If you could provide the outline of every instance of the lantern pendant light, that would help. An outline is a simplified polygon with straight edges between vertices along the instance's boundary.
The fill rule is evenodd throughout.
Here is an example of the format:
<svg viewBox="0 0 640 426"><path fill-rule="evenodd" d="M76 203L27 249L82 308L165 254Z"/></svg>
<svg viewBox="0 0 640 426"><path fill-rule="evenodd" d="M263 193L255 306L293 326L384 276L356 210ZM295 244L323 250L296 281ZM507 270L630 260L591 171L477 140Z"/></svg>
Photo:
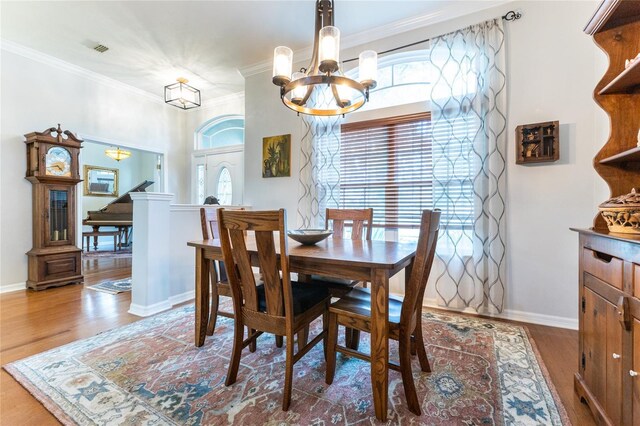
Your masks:
<svg viewBox="0 0 640 426"><path fill-rule="evenodd" d="M311 62L308 68L292 73L293 63L293 51L285 46L277 46L274 51L273 72L272 82L280 87L281 99L285 106L299 113L320 116L342 115L357 110L369 100L369 91L376 87L377 69L377 52L370 50L364 51L359 56L359 82L343 75L339 66L340 32L334 25L334 4L332 0L317 0L313 52Z"/></svg>

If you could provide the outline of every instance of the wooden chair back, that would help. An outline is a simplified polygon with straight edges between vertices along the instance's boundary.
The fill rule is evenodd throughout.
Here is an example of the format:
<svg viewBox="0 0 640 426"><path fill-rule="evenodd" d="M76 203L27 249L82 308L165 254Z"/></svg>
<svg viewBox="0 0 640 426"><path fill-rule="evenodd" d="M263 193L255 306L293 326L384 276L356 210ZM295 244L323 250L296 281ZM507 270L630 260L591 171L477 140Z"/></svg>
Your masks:
<svg viewBox="0 0 640 426"><path fill-rule="evenodd" d="M362 239L371 240L372 236L373 210L371 207L366 209L326 209L325 226L328 230L330 221L332 222L333 238L343 238L344 232L345 224L352 226L351 237L352 240L358 240Z"/></svg>
<svg viewBox="0 0 640 426"><path fill-rule="evenodd" d="M217 212L222 250L232 294L235 313L243 312L243 317L248 316L255 318L264 317L265 321L277 317L290 318L293 322L293 305L289 266L286 226L286 213L284 209L276 211L233 211L220 208ZM260 312L256 284L251 262L251 257L246 244L246 235L255 237L258 261L263 281L267 314ZM275 232L278 232L279 258L276 251Z"/></svg>
<svg viewBox="0 0 640 426"><path fill-rule="evenodd" d="M203 239L219 239L219 229L216 209L202 207L200 210L201 224ZM228 279L224 263L215 261L214 271L216 272L216 277L219 282L225 283Z"/></svg>
<svg viewBox="0 0 640 426"><path fill-rule="evenodd" d="M421 219L420 230L415 257L409 280L405 289L405 294L402 306L400 322L409 330L417 312L421 310L422 302L433 262L438 236L440 218L441 212L438 210L433 211L429 210L424 210Z"/></svg>

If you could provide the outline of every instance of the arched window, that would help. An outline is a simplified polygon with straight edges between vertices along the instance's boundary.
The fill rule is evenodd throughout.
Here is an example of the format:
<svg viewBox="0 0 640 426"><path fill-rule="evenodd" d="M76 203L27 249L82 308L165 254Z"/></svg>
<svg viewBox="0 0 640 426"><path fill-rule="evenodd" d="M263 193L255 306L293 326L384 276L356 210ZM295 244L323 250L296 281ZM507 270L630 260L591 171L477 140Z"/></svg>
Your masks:
<svg viewBox="0 0 640 426"><path fill-rule="evenodd" d="M228 205L232 204L232 184L230 171L227 167L223 167L220 172L217 183L217 196L218 200L221 205Z"/></svg>
<svg viewBox="0 0 640 426"><path fill-rule="evenodd" d="M427 102L429 98L430 83L429 78L429 50L419 50L389 55L380 59L378 70L377 86L370 93L370 100L359 111L371 110L419 102ZM347 76L358 79L358 67L347 72Z"/></svg>
<svg viewBox="0 0 640 426"><path fill-rule="evenodd" d="M235 115L227 115L225 116L220 116L208 121L196 130L195 147L196 150L207 150L240 145L244 145L244 125L245 127L244 117Z"/></svg>

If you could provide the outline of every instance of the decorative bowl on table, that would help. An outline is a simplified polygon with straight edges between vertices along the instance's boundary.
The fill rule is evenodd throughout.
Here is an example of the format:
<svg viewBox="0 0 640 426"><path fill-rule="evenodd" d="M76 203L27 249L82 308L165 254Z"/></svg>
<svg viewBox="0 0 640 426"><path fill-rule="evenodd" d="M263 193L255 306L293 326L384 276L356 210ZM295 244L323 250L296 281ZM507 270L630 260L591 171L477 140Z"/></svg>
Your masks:
<svg viewBox="0 0 640 426"><path fill-rule="evenodd" d="M333 232L333 231L326 229L300 229L288 231L288 236L292 239L304 245L313 245L329 237Z"/></svg>

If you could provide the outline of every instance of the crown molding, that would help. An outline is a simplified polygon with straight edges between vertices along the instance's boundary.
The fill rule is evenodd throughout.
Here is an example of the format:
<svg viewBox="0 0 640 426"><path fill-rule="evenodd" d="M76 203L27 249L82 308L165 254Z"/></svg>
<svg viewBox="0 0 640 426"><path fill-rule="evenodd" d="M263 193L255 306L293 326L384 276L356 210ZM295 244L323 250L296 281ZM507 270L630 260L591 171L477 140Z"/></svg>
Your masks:
<svg viewBox="0 0 640 426"><path fill-rule="evenodd" d="M148 92L122 82L62 60L12 41L0 39L0 48L4 51L12 53L34 61L48 65L53 67L107 86L116 89L120 89L145 98L156 103L165 105L164 100L161 96L152 94Z"/></svg>
<svg viewBox="0 0 640 426"><path fill-rule="evenodd" d="M481 3L482 7L471 12L463 9L459 10L451 11L440 10L432 13L408 18L346 36L341 38L341 50L345 50L351 48L359 46L403 33L457 18L511 2L513 0L488 0ZM265 72L271 69L273 60L269 59L263 61L239 68L240 73L246 78L253 75ZM294 52L295 59L294 63L307 62L311 59L312 51L312 47L307 47Z"/></svg>
<svg viewBox="0 0 640 426"><path fill-rule="evenodd" d="M238 100L244 102L245 94L246 92L242 91L229 94L214 98L209 99L203 102L200 108L193 108L184 111L187 113L192 113L217 107L217 106Z"/></svg>

